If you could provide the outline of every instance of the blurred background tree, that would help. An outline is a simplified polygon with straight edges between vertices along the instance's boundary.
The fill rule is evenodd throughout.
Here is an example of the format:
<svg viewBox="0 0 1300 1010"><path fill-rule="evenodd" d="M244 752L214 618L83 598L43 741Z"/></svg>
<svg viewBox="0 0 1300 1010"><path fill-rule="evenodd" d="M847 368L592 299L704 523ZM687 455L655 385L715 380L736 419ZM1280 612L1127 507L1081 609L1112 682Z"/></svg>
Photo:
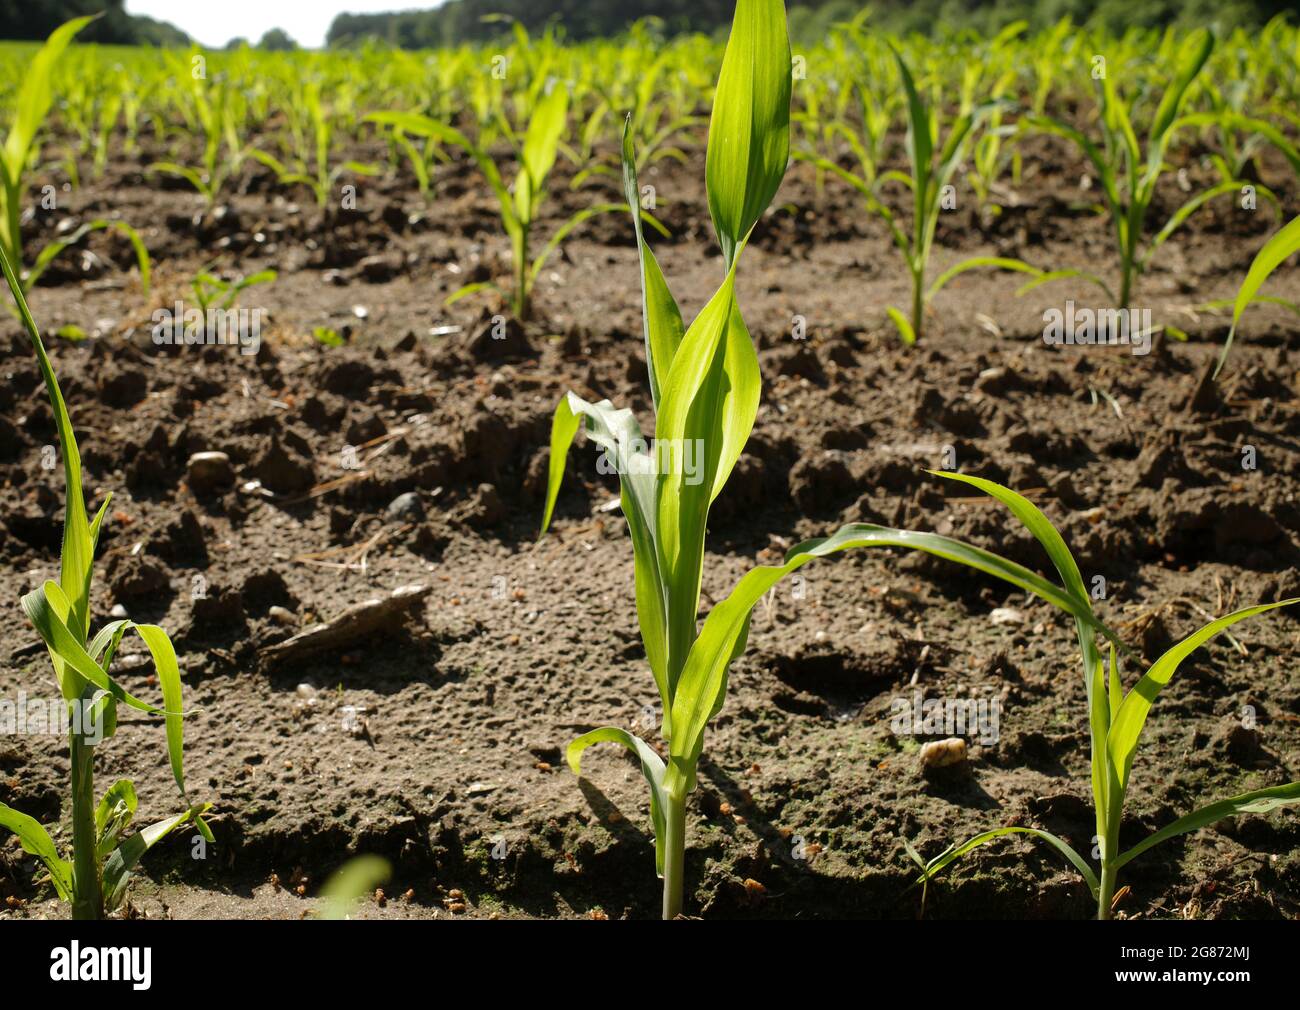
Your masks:
<svg viewBox="0 0 1300 1010"><path fill-rule="evenodd" d="M338 13L327 34L328 46L349 46L374 38L402 48L426 48L492 40L509 32L508 19L516 19L534 33L555 22L571 40L617 35L642 18L655 17L665 36L685 32L723 33L731 20L734 0L450 0L435 9L371 14ZM1032 28L1042 28L1070 15L1076 22L1095 21L1117 31L1129 26L1261 25L1275 15L1300 11L1300 0L874 0L788 0L791 35L799 42L815 42L836 22L849 19L866 6L873 10L872 25L894 32L929 32L938 27L976 30L989 35L1014 20L1027 19ZM82 14L104 12L104 16L80 34L79 41L151 45L188 45L190 39L171 24L126 13L123 0L0 0L0 39L43 39L62 22ZM271 29L258 44L263 49L295 49L298 45L281 29ZM484 20L492 15L505 15L505 20Z"/></svg>
<svg viewBox="0 0 1300 1010"><path fill-rule="evenodd" d="M257 47L264 50L279 51L292 51L298 48L297 43L284 30L277 27L265 32L259 42Z"/></svg>
<svg viewBox="0 0 1300 1010"><path fill-rule="evenodd" d="M873 10L872 24L887 30L928 32L939 26L992 33L1014 20L1027 19L1034 29L1051 25L1068 15L1078 22L1095 20L1117 31L1129 26L1200 25L1216 23L1225 27L1262 24L1279 13L1297 13L1297 0L874 0L787 0L791 36L806 43L822 37L834 22L849 19L866 6ZM509 30L502 22L484 21L485 15L502 14L520 21L531 32L542 31L548 23L559 23L570 40L615 35L643 17L658 17L666 34L696 31L710 33L725 31L734 10L732 0L451 0L435 10L372 14L338 14L326 37L329 45L353 45L370 36L404 48L422 48L493 39Z"/></svg>
<svg viewBox="0 0 1300 1010"><path fill-rule="evenodd" d="M0 38L14 40L43 40L58 26L77 16L103 12L103 17L80 32L77 41L127 45L183 46L189 44L189 37L173 25L146 17L126 14L123 0L0 0Z"/></svg>

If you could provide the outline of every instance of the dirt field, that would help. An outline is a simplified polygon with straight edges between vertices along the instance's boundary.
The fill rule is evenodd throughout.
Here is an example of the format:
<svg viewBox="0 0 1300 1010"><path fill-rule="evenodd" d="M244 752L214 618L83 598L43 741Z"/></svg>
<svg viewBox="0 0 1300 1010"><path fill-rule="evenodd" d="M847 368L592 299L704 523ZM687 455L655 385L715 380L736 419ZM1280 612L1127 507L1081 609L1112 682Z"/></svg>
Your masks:
<svg viewBox="0 0 1300 1010"><path fill-rule="evenodd" d="M249 169L243 192L209 213L192 193L144 178L145 150L28 224L33 234L110 212L140 227L157 265L149 304L141 298L128 246L103 233L59 261L32 295L80 437L90 500L114 493L92 610L103 621L115 605L173 632L187 681L186 766L195 797L213 801L217 849L195 862L188 837L171 838L147 857L127 911L151 917L300 917L331 870L359 851L391 857L396 875L367 917L654 917L659 909L644 783L636 764L612 746L588 752L581 781L564 766L563 747L582 730L612 722L657 739L657 700L634 619L631 551L613 477L599 475L590 445L572 453L552 534L537 542L551 412L565 389L649 412L635 248L626 216L604 215L580 230L542 274L534 322L492 341L488 300L442 301L467 280L508 279L506 239L480 178L465 164L443 168L427 205L408 178L361 182L357 211L319 214L310 197ZM834 180L818 195L809 166L796 164L753 241L738 288L766 382L754 437L712 514L705 608L756 561L774 561L790 544L858 520L950 533L1046 571L1043 551L1003 510L923 472L946 462L1033 494L1107 593L1099 613L1149 659L1215 614L1299 592L1300 327L1273 307L1254 307L1219 387L1202 383L1228 322L1190 306L1230 296L1277 218L1218 201L1161 250L1135 301L1192 338L1158 341L1151 354L1043 344L1043 310L1097 296L1061 283L1017 298L1015 276L967 273L938 296L921 345L901 347L883 307L908 304L907 276L883 226ZM1072 624L1047 605L944 562L887 551L813 563L756 610L748 653L735 665L726 706L711 728L688 826L687 911L709 917L914 918L922 911L902 837L928 856L988 826L1035 823L1088 852L1093 831L1084 694ZM1300 623L1283 613L1256 620L1192 657L1155 707L1135 772L1123 838L1128 845L1201 803L1300 775ZM18 597L55 573L61 528L62 472L41 466L55 429L32 353L16 320L0 325L0 597L11 609L0 633L0 697L52 692L48 662L19 611ZM1135 860L1118 911L1141 917L1293 918L1300 914L1300 820L1287 813L1222 822ZM991 222L963 206L941 222L935 270L978 252L1117 273L1106 223L1087 212L1082 164L1057 143L1029 141L1019 203ZM929 890L926 917L1086 917L1093 911L1085 884L1049 848L1007 839L965 858ZM154 346L150 313L189 296L187 280L204 265L280 272L239 304L267 310L262 350ZM647 175L673 239L651 241L688 318L714 290L719 272L697 154ZM1000 700L1000 732L958 768L922 775L917 737L891 731L892 704L916 696ZM381 592L415 583L432 589L409 624L356 643L337 659L273 660L266 648ZM0 799L48 824L66 816L67 749L58 736L0 739ZM147 821L171 812L175 797L158 724L126 717L97 762L100 784L133 774ZM9 837L0 848L0 918L63 915L32 859ZM229 453L237 476L220 487L195 487L186 460L208 449ZM602 195L598 186L572 194L561 163L542 233ZM131 692L157 697L140 654L122 653L115 672ZM1289 166L1265 160L1261 174L1297 207ZM1149 226L1184 200L1171 174ZM327 348L308 335L318 325L339 330L349 346ZM1296 297L1295 270L1280 272L1269 290ZM97 336L76 344L52 336L69 323Z"/></svg>

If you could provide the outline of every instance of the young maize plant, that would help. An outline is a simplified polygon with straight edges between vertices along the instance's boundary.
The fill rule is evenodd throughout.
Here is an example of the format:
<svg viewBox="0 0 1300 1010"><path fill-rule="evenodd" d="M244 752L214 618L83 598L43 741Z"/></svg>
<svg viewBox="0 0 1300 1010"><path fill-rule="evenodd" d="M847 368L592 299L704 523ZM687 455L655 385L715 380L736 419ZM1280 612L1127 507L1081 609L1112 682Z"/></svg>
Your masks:
<svg viewBox="0 0 1300 1010"><path fill-rule="evenodd" d="M569 93L561 81L535 102L518 157L519 166L512 192L506 187L498 167L485 148L457 129L432 118L409 112L381 112L368 115L365 120L410 135L428 137L462 149L474 160L498 201L500 217L511 243L514 286L509 296L491 281L463 285L446 300L449 305L467 296L489 290L498 293L521 323L529 319L533 286L550 256L576 227L597 214L627 209L624 204L601 204L581 209L563 223L534 258L531 253L532 231L546 196L546 182L556 160L561 140L567 127ZM646 215L651 224L662 231L662 226Z"/></svg>
<svg viewBox="0 0 1300 1010"><path fill-rule="evenodd" d="M1126 694L1113 635L1107 671L1092 631L1101 625L1082 616L1091 613L1091 599L1075 559L1057 530L1034 504L1016 492L983 478L945 472L938 475L969 484L1005 505L1045 548L1064 585L1057 588L1072 601L1083 667L1091 740L1091 777L1100 865L1099 873L1063 839L1037 828L1010 826L985 831L923 863L913 851L909 853L923 868L917 883L927 885L934 875L964 854L999 837L1015 833L1032 835L1046 842L1063 855L1084 878L1097 905L1097 919L1107 919L1111 915L1118 871L1139 855L1163 841L1243 813L1259 814L1300 802L1300 781L1253 790L1206 806L1180 818L1121 853L1120 844L1123 808L1131 783L1131 773L1147 717L1161 690L1171 681L1182 662L1203 645L1241 620L1300 602L1298 598L1244 608L1210 622L1167 650Z"/></svg>
<svg viewBox="0 0 1300 1010"><path fill-rule="evenodd" d="M1007 138L1014 138L1019 131L1018 125L1003 123L1010 104L1008 98L1019 79L1014 60L1013 48L1029 24L1022 20L1010 24L989 41L978 56L968 64L963 77L961 108L965 111L975 108L975 94L982 92L993 106L983 125L983 129L972 146L970 170L967 177L984 218L991 219L1002 212L999 180L1008 167L1012 168L1013 178L1019 178L1019 152L1014 145L1003 145Z"/></svg>
<svg viewBox="0 0 1300 1010"><path fill-rule="evenodd" d="M35 351L57 425L66 483L65 519L59 581L50 581L22 598L22 607L47 647L60 693L68 709L72 812L72 863L61 858L52 838L38 821L0 803L0 825L16 833L25 851L40 858L60 899L71 902L73 919L99 919L123 901L130 872L148 850L177 828L192 822L207 841L214 840L203 816L211 804L189 802L184 784L182 687L175 651L163 628L120 620L109 622L91 640L89 610L94 554L109 501L107 497L92 521L87 518L76 437L59 386L8 253L0 248L0 264ZM116 781L96 804L94 784L94 748L116 733L118 704L164 719L170 766L186 810L124 838L137 809L137 797L131 780ZM137 699L107 673L124 633L134 630L150 652L163 697L162 710Z"/></svg>
<svg viewBox="0 0 1300 1010"><path fill-rule="evenodd" d="M202 164L196 169L173 160L152 163L147 168L148 174L160 174L182 179L190 184L210 208L214 206L227 184L238 175L251 150L241 138L239 128L245 103L243 95L236 89L214 81L210 88L207 78L193 73L193 61L206 58L195 49L187 53L175 52L167 54L168 63L176 79L181 82L177 89L177 102L186 127L181 131L187 140L191 134L200 134L203 140Z"/></svg>
<svg viewBox="0 0 1300 1010"><path fill-rule="evenodd" d="M788 157L791 60L783 0L739 0L714 100L706 160L706 191L726 273L722 284L688 329L634 213L633 222L640 253L644 331L651 397L655 408L655 446L647 447L633 412L605 400L592 404L569 392L553 417L543 535L551 522L568 451L581 425L620 475L622 508L633 544L637 614L646 655L663 707L662 732L668 760L652 745L620 727L600 727L570 742L566 760L578 775L583 751L597 742L618 742L637 757L649 786L657 871L663 880L663 917L675 918L683 908L686 798L694 790L706 727L724 703L730 664L746 647L751 610L774 585L809 561L857 547L904 547L960 562L1047 598L1095 626L1097 618L1042 577L1006 559L944 537L865 524L847 525L830 537L799 543L780 565L751 569L699 626L698 615L709 507L722 489L753 428L761 392L758 360L737 301L735 283L738 260L756 223L781 184ZM623 141L624 184L630 205L634 205L637 180L629 126ZM700 467L687 475L679 457L683 446L699 446Z"/></svg>
<svg viewBox="0 0 1300 1010"><path fill-rule="evenodd" d="M794 159L811 162L815 169L815 193L821 198L826 174L835 174L866 195L871 208L885 151L885 145L896 108L902 97L888 85L888 67L892 57L888 45L863 27L871 11L865 9L850 22L837 26L826 43L833 55L832 74L810 77L797 89L805 107L801 113L792 113L792 120L801 125L805 148L792 151ZM836 168L834 145L842 139L856 159L856 171L848 172Z"/></svg>
<svg viewBox="0 0 1300 1010"><path fill-rule="evenodd" d="M1152 117L1144 150L1135 132L1130 107L1115 87L1115 68L1100 67L1097 88L1104 147L1100 148L1077 129L1047 115L1030 116L1027 121L1031 127L1064 138L1076 145L1095 169L1112 225L1121 265L1118 291L1092 272L1074 269L1052 271L1026 284L1021 293L1047 281L1076 277L1098 286L1117 308L1129 308L1136 278L1145 272L1158 248L1198 209L1217 196L1239 192L1244 184L1241 180L1225 180L1197 194L1180 206L1148 243L1143 243L1144 226L1159 181L1168 168L1165 157L1171 141L1180 128L1221 121L1217 116L1207 121L1194 116L1179 119L1188 91L1215 47L1215 36L1207 30L1200 30L1187 37L1178 52L1174 74L1164 90ZM1276 197L1265 187L1255 183L1257 193L1276 205Z"/></svg>
<svg viewBox="0 0 1300 1010"><path fill-rule="evenodd" d="M885 220L894 243L904 259L912 282L912 301L910 314L890 305L886 310L904 342L912 345L923 336L925 308L948 282L969 270L987 267L1044 276L1045 272L1019 259L1004 257L973 257L962 261L945 271L926 289L926 276L945 193L960 163L965 159L970 141L978 126L994 111L996 104L979 105L962 112L953 122L943 145L939 146L939 119L936 110L922 101L910 70L897 49L893 53L907 101L907 151L912 175L894 171L881 173L875 181L846 171L832 161L818 157L807 159L845 180L861 194L869 210ZM912 230L910 236L898 223L894 214L877 196L878 185L891 181L903 184L911 191L913 202Z"/></svg>
<svg viewBox="0 0 1300 1010"><path fill-rule="evenodd" d="M378 166L349 159L331 167L331 153L334 147L335 130L331 116L321 99L321 82L310 80L303 90L302 103L309 117L314 153L314 172L308 167L306 157L301 157L296 168L292 169L269 153L255 148L249 148L249 155L272 170L282 185L305 184L312 192L320 209L326 206L340 179L349 174L370 177L380 174Z"/></svg>
<svg viewBox="0 0 1300 1010"><path fill-rule="evenodd" d="M250 275L240 275L233 280L227 281L206 269L197 274L191 281L190 285L202 314L207 318L209 310L222 311L233 308L244 291L256 286L275 282L279 273L272 269L262 270Z"/></svg>
<svg viewBox="0 0 1300 1010"><path fill-rule="evenodd" d="M1241 317L1250 305L1257 302L1276 304L1300 315L1300 304L1276 296L1260 295L1259 290L1271 274L1286 260L1300 250L1300 216L1274 234L1255 257L1235 298L1231 304L1233 308L1232 324L1215 370L1216 377L1225 364Z"/></svg>
<svg viewBox="0 0 1300 1010"><path fill-rule="evenodd" d="M16 271L24 293L29 291L54 258L92 231L111 229L121 232L132 244L140 271L143 292L147 298L150 279L150 258L141 238L126 222L114 219L97 219L83 224L67 235L44 245L30 268L25 270L21 222L23 201L26 196L24 176L32 162L40 156L39 133L53 102L52 74L56 63L77 33L96 17L90 16L69 21L54 31L26 67L3 147L0 151L0 247Z"/></svg>

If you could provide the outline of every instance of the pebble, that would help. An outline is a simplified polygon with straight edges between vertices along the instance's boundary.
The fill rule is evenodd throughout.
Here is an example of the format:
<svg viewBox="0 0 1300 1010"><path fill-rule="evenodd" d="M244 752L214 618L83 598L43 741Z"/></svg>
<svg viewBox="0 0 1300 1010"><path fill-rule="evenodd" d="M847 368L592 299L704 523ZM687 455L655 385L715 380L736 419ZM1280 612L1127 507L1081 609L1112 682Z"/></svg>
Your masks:
<svg viewBox="0 0 1300 1010"><path fill-rule="evenodd" d="M413 491L400 495L389 504L385 511L385 518L390 521L406 519L420 519L424 513L423 505L418 493Z"/></svg>
<svg viewBox="0 0 1300 1010"><path fill-rule="evenodd" d="M125 607L120 603L114 605L110 612L110 616L115 619L124 620L128 618L128 613Z"/></svg>
<svg viewBox="0 0 1300 1010"><path fill-rule="evenodd" d="M1024 623L1024 614L1018 609L1006 607L995 608L990 614L989 618L992 623L996 625L1018 625Z"/></svg>
<svg viewBox="0 0 1300 1010"><path fill-rule="evenodd" d="M954 737L941 740L927 742L920 749L920 760L923 768L939 768L951 766L965 762L967 758L967 747L964 738Z"/></svg>
<svg viewBox="0 0 1300 1010"><path fill-rule="evenodd" d="M229 456L223 452L212 451L197 453L191 456L187 464L188 483L195 492L217 492L226 490L234 483L235 475Z"/></svg>
<svg viewBox="0 0 1300 1010"><path fill-rule="evenodd" d="M365 736L368 727L360 709L355 706L344 706L340 709L341 717L341 731L356 737Z"/></svg>
<svg viewBox="0 0 1300 1010"><path fill-rule="evenodd" d="M297 616L287 609L279 605L270 607L268 613L271 618L278 623L285 626L296 626L297 622Z"/></svg>

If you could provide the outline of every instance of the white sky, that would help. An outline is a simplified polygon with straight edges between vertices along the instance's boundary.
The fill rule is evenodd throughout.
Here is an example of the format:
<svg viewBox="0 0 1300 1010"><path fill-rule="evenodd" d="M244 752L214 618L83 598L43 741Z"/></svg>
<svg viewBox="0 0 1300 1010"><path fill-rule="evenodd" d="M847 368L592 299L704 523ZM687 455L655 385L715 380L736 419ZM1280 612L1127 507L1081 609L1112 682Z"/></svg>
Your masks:
<svg viewBox="0 0 1300 1010"><path fill-rule="evenodd" d="M363 13L433 8L441 5L442 0L425 0L413 3L400 0L350 0L344 4L327 0L193 0L126 0L126 12L171 22L206 47L219 48L235 37L244 37L255 43L268 29L281 27L302 46L315 49L324 45L326 32L335 15L342 12Z"/></svg>

